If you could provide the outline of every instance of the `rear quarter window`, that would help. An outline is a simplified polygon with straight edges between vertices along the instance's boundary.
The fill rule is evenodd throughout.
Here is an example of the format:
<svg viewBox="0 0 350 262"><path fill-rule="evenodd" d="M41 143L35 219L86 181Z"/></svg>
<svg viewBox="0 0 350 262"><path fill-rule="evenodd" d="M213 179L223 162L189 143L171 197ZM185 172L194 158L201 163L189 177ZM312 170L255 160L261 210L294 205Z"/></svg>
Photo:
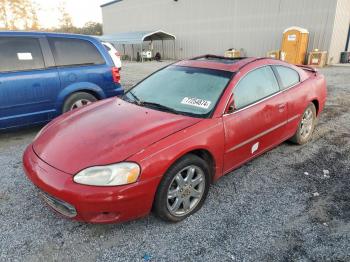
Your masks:
<svg viewBox="0 0 350 262"><path fill-rule="evenodd" d="M293 69L283 66L275 66L275 68L280 78L282 86L281 85L281 89L286 89L290 87L295 85L300 82L300 77L298 72Z"/></svg>
<svg viewBox="0 0 350 262"><path fill-rule="evenodd" d="M0 72L24 71L41 69L45 68L43 56L40 44L38 38L10 37L0 37Z"/></svg>
<svg viewBox="0 0 350 262"><path fill-rule="evenodd" d="M77 39L55 38L49 38L50 45L54 55L56 66L92 65L96 65L105 64L104 60L100 53L94 45L88 41L84 40Z"/></svg>

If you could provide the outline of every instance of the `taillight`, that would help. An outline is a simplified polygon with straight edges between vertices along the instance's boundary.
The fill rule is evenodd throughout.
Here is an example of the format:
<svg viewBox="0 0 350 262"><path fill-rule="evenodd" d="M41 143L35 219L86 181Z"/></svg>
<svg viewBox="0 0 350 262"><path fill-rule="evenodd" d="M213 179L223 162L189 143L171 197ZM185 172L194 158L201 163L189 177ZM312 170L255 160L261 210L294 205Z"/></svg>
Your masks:
<svg viewBox="0 0 350 262"><path fill-rule="evenodd" d="M117 67L113 67L112 69L112 73L113 81L115 83L121 84L120 83L121 78L119 70Z"/></svg>

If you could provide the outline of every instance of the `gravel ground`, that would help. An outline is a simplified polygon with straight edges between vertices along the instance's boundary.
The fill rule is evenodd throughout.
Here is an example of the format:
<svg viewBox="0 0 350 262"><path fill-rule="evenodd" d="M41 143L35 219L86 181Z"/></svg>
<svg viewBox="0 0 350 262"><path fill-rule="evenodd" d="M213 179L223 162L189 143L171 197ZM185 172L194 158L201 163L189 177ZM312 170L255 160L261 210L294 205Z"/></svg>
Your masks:
<svg viewBox="0 0 350 262"><path fill-rule="evenodd" d="M350 261L350 68L331 67L323 70L328 80L329 88L329 99L325 111L321 117L312 142L304 146L296 146L289 143L285 143L219 180L211 189L206 203L198 213L177 224L167 224L151 215L143 219L123 224L109 225L95 225L79 223L61 218L46 207L38 197L33 185L24 176L21 166L22 152L40 128L35 128L0 135L0 231L0 261L213 261ZM144 76L167 64L163 63L125 64L122 73L125 87L129 87Z"/></svg>

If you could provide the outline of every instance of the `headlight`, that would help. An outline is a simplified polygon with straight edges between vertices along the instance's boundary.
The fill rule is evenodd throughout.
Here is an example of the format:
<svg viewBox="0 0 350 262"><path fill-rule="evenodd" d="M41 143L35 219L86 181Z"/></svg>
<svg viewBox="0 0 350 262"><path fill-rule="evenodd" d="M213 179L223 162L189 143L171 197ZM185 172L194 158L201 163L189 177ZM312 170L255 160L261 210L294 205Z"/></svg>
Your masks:
<svg viewBox="0 0 350 262"><path fill-rule="evenodd" d="M80 184L98 186L114 186L130 184L136 182L140 174L140 167L135 163L127 162L123 162L125 163L121 163L105 166L101 166L91 167L83 170L76 174L73 179L76 183Z"/></svg>

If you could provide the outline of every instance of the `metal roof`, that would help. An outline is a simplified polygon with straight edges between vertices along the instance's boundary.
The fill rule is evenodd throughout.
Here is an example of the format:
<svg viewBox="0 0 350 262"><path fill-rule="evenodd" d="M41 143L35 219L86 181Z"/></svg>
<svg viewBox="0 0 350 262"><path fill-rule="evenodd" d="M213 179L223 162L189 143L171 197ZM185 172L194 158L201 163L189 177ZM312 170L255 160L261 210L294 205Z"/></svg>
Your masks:
<svg viewBox="0 0 350 262"><path fill-rule="evenodd" d="M133 32L119 33L107 35L99 36L100 40L119 44L140 44L144 42L145 41L166 40L174 40L177 38L173 35L165 32L161 30L156 30L158 31L143 31Z"/></svg>
<svg viewBox="0 0 350 262"><path fill-rule="evenodd" d="M302 32L300 33L305 33L309 34L309 31L307 29L296 26L291 26L293 27L290 27L286 29L285 29L283 33L285 33L290 30L296 30Z"/></svg>
<svg viewBox="0 0 350 262"><path fill-rule="evenodd" d="M111 1L104 4L100 5L101 8L111 5L118 2L121 2L123 0L114 0L116 1Z"/></svg>

